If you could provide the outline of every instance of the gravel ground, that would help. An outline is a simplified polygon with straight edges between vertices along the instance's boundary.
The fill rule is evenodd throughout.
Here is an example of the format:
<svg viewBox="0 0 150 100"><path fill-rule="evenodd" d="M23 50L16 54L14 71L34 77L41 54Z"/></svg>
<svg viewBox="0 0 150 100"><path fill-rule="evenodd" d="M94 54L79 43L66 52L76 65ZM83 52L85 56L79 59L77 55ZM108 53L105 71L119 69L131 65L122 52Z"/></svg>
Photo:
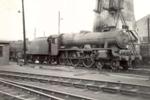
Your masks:
<svg viewBox="0 0 150 100"><path fill-rule="evenodd" d="M48 65L49 69L44 69L42 68L41 70L39 66L34 67L30 67L30 65L23 66L19 66L13 63L13 64L11 63L10 65L2 66L0 66L0 70L13 71L20 72L31 73L45 75L61 76L68 77L79 78L84 79L88 79L104 81L119 82L134 84L142 85L146 86L150 86L150 80L149 76L132 75L117 73L101 72L97 71L93 71L81 69L76 69L72 67L56 66L57 67L53 66L49 66Z"/></svg>

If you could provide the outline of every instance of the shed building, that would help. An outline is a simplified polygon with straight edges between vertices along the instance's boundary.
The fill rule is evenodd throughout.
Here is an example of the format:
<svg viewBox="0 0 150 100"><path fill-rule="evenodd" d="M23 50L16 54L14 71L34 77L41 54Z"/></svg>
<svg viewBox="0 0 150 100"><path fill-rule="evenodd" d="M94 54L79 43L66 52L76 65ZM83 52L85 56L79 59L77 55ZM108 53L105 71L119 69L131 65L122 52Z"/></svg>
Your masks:
<svg viewBox="0 0 150 100"><path fill-rule="evenodd" d="M9 42L5 41L0 41L0 65L5 65L9 64Z"/></svg>
<svg viewBox="0 0 150 100"><path fill-rule="evenodd" d="M140 19L136 22L137 27L137 31L139 35L141 38L141 42L146 42L147 44L148 40L150 40L150 15L148 15ZM150 42L150 41L149 41L149 42Z"/></svg>

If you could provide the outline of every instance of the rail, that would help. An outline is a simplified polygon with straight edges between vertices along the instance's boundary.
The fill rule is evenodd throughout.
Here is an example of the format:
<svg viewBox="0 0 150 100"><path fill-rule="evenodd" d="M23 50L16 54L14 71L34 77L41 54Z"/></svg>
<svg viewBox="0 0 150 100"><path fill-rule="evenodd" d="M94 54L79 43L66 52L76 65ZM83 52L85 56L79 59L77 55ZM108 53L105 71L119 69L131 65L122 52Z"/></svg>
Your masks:
<svg viewBox="0 0 150 100"><path fill-rule="evenodd" d="M69 93L56 90L50 89L45 88L41 87L31 84L24 83L22 82L18 82L6 79L0 78L2 80L6 82L7 82L21 86L32 89L35 91L40 91L42 94L47 95L53 95L53 97L61 98L63 99L49 99L52 100L95 100L95 99L87 97L82 96Z"/></svg>
<svg viewBox="0 0 150 100"><path fill-rule="evenodd" d="M5 98L7 95L7 99L10 100L14 99L19 100L42 100L40 99L45 100L66 100L64 99L63 99L50 95L34 90L29 88L25 87L15 84L5 81L1 79L0 80L0 93L1 95L5 95Z"/></svg>

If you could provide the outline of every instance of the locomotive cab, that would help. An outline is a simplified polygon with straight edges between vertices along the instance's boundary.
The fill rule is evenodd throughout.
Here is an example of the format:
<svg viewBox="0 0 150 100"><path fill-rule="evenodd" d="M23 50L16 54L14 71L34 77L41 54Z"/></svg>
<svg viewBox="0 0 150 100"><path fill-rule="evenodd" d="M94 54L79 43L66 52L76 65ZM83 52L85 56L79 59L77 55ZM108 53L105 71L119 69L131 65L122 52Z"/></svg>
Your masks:
<svg viewBox="0 0 150 100"><path fill-rule="evenodd" d="M57 56L59 51L58 52L59 46L59 37L57 35L53 35L48 38L49 50L49 54L52 56Z"/></svg>

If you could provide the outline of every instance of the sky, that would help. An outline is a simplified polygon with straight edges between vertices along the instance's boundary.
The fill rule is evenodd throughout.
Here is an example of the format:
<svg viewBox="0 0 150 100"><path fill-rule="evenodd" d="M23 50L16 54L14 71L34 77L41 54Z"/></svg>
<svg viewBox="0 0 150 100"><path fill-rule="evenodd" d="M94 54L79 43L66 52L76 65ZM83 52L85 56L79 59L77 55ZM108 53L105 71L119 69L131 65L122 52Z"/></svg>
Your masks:
<svg viewBox="0 0 150 100"><path fill-rule="evenodd" d="M57 34L58 30L58 11L60 11L61 17L60 25L60 29L61 33L67 33L78 32L81 30L87 30L92 31L92 28L94 20L94 14L93 10L95 7L95 1L97 0L24 0L25 4L25 8L26 36L28 38L31 40L35 37L49 36L49 35L53 34ZM22 23L21 0L0 0L0 40L23 40ZM149 14L150 14L150 5L149 7L150 1L148 0L134 0L134 4L135 16L136 20L137 20Z"/></svg>

